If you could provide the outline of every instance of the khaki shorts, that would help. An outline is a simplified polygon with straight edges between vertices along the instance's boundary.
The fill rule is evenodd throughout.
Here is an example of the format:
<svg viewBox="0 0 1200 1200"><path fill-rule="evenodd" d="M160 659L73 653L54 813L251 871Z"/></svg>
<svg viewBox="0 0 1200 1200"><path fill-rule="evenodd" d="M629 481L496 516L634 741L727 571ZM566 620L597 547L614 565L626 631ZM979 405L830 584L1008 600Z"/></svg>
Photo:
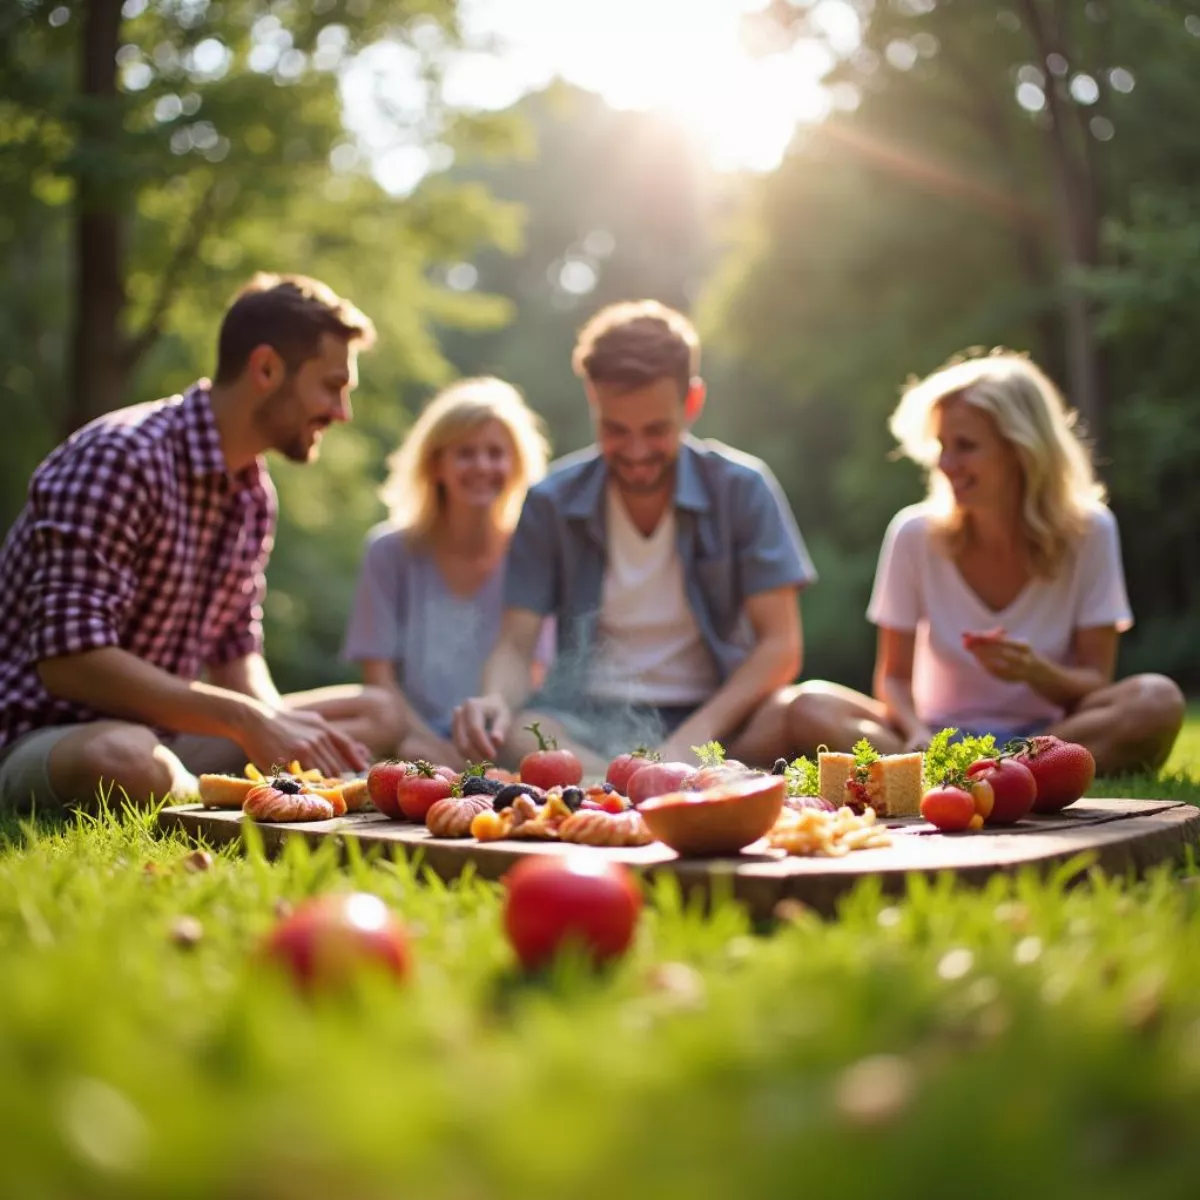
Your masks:
<svg viewBox="0 0 1200 1200"><path fill-rule="evenodd" d="M57 795L50 783L48 764L53 747L64 737L85 726L76 724L46 727L27 734L0 752L0 811L26 811L33 807L40 809L60 809L79 802L77 798L64 798ZM210 773L241 773L246 763L245 752L231 740L189 734L165 735L161 740L193 774Z"/></svg>

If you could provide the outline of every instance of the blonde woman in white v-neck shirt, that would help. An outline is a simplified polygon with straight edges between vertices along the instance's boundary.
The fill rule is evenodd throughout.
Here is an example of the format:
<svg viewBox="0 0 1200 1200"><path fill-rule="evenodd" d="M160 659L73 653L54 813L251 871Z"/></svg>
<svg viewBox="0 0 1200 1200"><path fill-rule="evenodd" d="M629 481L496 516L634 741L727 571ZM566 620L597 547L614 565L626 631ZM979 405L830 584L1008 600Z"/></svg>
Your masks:
<svg viewBox="0 0 1200 1200"><path fill-rule="evenodd" d="M905 453L930 471L928 499L897 514L885 535L867 616L879 629L873 698L822 681L805 684L793 708L800 749L826 744L847 749L863 735L884 753L920 747L943 726L1005 739L1047 732L1089 746L1102 773L1162 766L1182 724L1184 700L1176 684L1162 675L1141 675L1114 682L1118 637L1132 625L1122 567L1117 526L1060 394L1044 373L1022 355L1000 352L951 364L906 390L890 424Z"/></svg>

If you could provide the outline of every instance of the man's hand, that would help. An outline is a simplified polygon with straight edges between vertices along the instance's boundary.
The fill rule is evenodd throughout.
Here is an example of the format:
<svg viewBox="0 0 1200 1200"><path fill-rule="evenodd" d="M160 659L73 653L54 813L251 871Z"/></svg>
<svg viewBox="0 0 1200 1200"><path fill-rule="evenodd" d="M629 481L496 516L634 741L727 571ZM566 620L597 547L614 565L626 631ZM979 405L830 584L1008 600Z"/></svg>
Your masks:
<svg viewBox="0 0 1200 1200"><path fill-rule="evenodd" d="M315 768L328 777L359 772L371 765L372 757L367 747L339 730L317 712L303 710L273 709L263 705L256 719L245 728L238 740L248 759L265 772L276 764L298 761L304 769Z"/></svg>
<svg viewBox="0 0 1200 1200"><path fill-rule="evenodd" d="M470 761L495 760L508 735L512 720L512 713L506 701L498 694L468 700L456 708L452 720L452 738L457 749Z"/></svg>

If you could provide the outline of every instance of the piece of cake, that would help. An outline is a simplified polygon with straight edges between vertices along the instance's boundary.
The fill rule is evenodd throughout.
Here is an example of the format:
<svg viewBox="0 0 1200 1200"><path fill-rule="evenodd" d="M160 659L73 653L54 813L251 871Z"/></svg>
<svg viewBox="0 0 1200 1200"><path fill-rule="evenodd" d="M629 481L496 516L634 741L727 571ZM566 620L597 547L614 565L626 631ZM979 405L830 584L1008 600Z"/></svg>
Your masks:
<svg viewBox="0 0 1200 1200"><path fill-rule="evenodd" d="M836 807L847 805L859 813L869 806L881 817L918 816L923 789L923 756L920 752L882 756L868 765L857 767L855 756L849 753L821 752L818 756L820 796Z"/></svg>
<svg viewBox="0 0 1200 1200"><path fill-rule="evenodd" d="M824 751L818 753L819 795L836 808L842 807L847 801L845 784L854 777L855 759L854 754Z"/></svg>
<svg viewBox="0 0 1200 1200"><path fill-rule="evenodd" d="M923 792L923 753L912 753L883 756L866 768L864 784L868 803L880 817L918 816Z"/></svg>

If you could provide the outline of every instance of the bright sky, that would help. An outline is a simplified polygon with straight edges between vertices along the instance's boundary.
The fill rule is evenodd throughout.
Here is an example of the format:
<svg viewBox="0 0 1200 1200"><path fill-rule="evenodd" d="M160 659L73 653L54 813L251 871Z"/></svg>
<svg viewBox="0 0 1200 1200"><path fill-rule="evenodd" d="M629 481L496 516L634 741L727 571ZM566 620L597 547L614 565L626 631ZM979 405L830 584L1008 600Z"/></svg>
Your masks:
<svg viewBox="0 0 1200 1200"><path fill-rule="evenodd" d="M766 0L462 0L460 11L468 40L495 39L497 53L464 53L448 74L445 95L454 104L488 109L504 107L557 76L600 94L613 108L662 110L677 116L718 169L768 170L778 165L797 122L816 122L828 112L831 100L819 81L831 64L828 51L810 41L766 58L754 58L742 43L741 14L764 8ZM397 147L378 117L370 116L372 87L398 111L416 111L423 95L406 66L404 47L378 47L344 82L348 121L374 150L375 173L385 187L398 193L410 189L428 166L428 157L417 146ZM857 43L857 18L844 0L819 0L813 13L839 51Z"/></svg>

